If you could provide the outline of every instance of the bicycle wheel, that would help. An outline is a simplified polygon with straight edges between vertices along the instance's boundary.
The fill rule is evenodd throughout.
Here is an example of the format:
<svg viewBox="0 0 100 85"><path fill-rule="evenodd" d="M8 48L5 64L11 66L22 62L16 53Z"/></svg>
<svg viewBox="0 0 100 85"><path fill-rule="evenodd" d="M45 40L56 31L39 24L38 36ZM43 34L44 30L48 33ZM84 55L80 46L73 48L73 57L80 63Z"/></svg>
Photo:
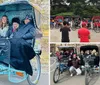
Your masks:
<svg viewBox="0 0 100 85"><path fill-rule="evenodd" d="M89 81L88 78L89 76L87 71L85 71L85 85L89 85Z"/></svg>
<svg viewBox="0 0 100 85"><path fill-rule="evenodd" d="M96 33L100 33L100 28L96 27L95 26L94 30Z"/></svg>
<svg viewBox="0 0 100 85"><path fill-rule="evenodd" d="M59 81L60 74L60 70L59 67L57 67L54 72L53 77L53 82L56 83Z"/></svg>
<svg viewBox="0 0 100 85"><path fill-rule="evenodd" d="M36 85L38 82L40 78L41 70L40 56L38 55L37 55L31 60L30 61L33 71L33 75L32 76L28 75L27 80L29 84L30 85Z"/></svg>
<svg viewBox="0 0 100 85"><path fill-rule="evenodd" d="M76 26L72 26L71 30L72 29L74 32L76 30Z"/></svg>

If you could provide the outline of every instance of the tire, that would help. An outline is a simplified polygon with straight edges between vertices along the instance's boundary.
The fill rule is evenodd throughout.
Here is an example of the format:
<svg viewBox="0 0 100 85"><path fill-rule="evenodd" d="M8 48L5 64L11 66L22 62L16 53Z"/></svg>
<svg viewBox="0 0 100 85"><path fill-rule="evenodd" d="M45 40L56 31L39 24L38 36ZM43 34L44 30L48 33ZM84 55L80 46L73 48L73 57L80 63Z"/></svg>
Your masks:
<svg viewBox="0 0 100 85"><path fill-rule="evenodd" d="M54 26L52 25L50 25L51 30L54 29Z"/></svg>
<svg viewBox="0 0 100 85"><path fill-rule="evenodd" d="M63 26L61 23L58 27L58 29L61 29Z"/></svg>
<svg viewBox="0 0 100 85"><path fill-rule="evenodd" d="M96 33L100 33L100 28L96 27L95 26L94 30Z"/></svg>
<svg viewBox="0 0 100 85"><path fill-rule="evenodd" d="M27 80L28 81L29 85L36 85L38 82L40 78L40 75L41 75L41 63L40 63L40 56L39 55L37 55L30 61L31 65L36 65L36 67L34 66L32 68L33 69L33 75L32 76L28 75ZM36 73L35 71L37 71ZM32 80L31 80L32 77ZM35 76L35 75L37 75ZM37 73L37 74L36 74Z"/></svg>
<svg viewBox="0 0 100 85"><path fill-rule="evenodd" d="M59 67L57 67L54 72L53 77L53 82L56 83L59 81L60 74L60 70ZM58 72L58 77L59 78L55 79L57 70Z"/></svg>
<svg viewBox="0 0 100 85"><path fill-rule="evenodd" d="M74 26L72 26L71 30L72 29L74 32L77 28Z"/></svg>
<svg viewBox="0 0 100 85"><path fill-rule="evenodd" d="M55 27L55 29L58 29L58 24L56 24Z"/></svg>
<svg viewBox="0 0 100 85"><path fill-rule="evenodd" d="M91 30L91 27L88 27L89 30Z"/></svg>

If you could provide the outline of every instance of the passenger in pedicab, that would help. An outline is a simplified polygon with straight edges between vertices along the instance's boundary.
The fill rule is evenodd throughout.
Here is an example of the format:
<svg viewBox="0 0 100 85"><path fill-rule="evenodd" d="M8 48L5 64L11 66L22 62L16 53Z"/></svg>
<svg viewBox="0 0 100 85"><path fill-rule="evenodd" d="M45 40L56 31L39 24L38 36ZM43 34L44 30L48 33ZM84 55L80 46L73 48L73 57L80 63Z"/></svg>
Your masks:
<svg viewBox="0 0 100 85"><path fill-rule="evenodd" d="M70 54L69 50L66 50L64 54L66 56L64 57L69 57L70 55Z"/></svg>
<svg viewBox="0 0 100 85"><path fill-rule="evenodd" d="M87 56L91 54L89 50L86 50L84 54L85 59L86 57Z"/></svg>
<svg viewBox="0 0 100 85"><path fill-rule="evenodd" d="M91 22L92 22L90 18L89 17L87 26L88 28L91 27Z"/></svg>
<svg viewBox="0 0 100 85"><path fill-rule="evenodd" d="M1 20L0 21L0 38L2 38L6 37L8 29L9 29L9 24L8 17L5 15L3 15Z"/></svg>
<svg viewBox="0 0 100 85"><path fill-rule="evenodd" d="M98 52L96 52L95 55L94 63L95 67L99 67L99 60L100 60Z"/></svg>
<svg viewBox="0 0 100 85"><path fill-rule="evenodd" d="M94 27L100 27L100 21L99 20L95 20L94 25Z"/></svg>
<svg viewBox="0 0 100 85"><path fill-rule="evenodd" d="M91 57L94 57L94 63L93 61L94 67L99 67L99 57L98 53L94 48L93 51L91 53Z"/></svg>
<svg viewBox="0 0 100 85"><path fill-rule="evenodd" d="M74 50L71 50L70 52L70 56L68 57L71 57L71 59L74 53Z"/></svg>
<svg viewBox="0 0 100 85"><path fill-rule="evenodd" d="M56 54L56 55L58 59L58 62L62 57L62 56L61 52L57 51Z"/></svg>
<svg viewBox="0 0 100 85"><path fill-rule="evenodd" d="M29 61L30 60L35 56L35 53L32 47L31 48L32 43L32 39L35 39L35 32L36 32L34 27L31 23L32 19L32 16L30 15L26 15L25 19L24 20L24 24L21 28L20 26L20 22L19 18L13 18L12 21L12 27L10 27L7 33L7 37L10 38L11 47L11 51L10 62L11 66L18 70L22 70L29 74L30 75L34 74L33 73L32 68Z"/></svg>
<svg viewBox="0 0 100 85"><path fill-rule="evenodd" d="M84 58L84 51L82 49L79 56L80 60L80 65L83 66L85 65Z"/></svg>
<svg viewBox="0 0 100 85"><path fill-rule="evenodd" d="M81 75L84 75L85 71L85 62L84 58L85 60L84 54L85 54L83 50L81 50L79 55L80 61L79 62L80 68L82 72Z"/></svg>
<svg viewBox="0 0 100 85"><path fill-rule="evenodd" d="M70 69L69 70L71 74L70 76L73 76L75 73L75 71L77 75L80 75L81 73L81 71L79 67L79 63L80 59L77 55L78 54L73 54L73 55L72 59L68 60L70 61Z"/></svg>

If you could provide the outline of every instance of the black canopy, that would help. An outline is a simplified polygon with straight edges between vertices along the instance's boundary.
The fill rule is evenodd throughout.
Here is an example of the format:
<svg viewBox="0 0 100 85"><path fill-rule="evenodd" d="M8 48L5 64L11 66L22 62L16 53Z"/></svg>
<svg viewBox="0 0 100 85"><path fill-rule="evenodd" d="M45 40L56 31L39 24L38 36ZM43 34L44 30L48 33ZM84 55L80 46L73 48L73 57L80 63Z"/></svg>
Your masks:
<svg viewBox="0 0 100 85"><path fill-rule="evenodd" d="M82 46L80 47L80 51L83 50L83 51L90 50L96 49L94 50L99 51L98 46L94 45L84 45L86 46Z"/></svg>

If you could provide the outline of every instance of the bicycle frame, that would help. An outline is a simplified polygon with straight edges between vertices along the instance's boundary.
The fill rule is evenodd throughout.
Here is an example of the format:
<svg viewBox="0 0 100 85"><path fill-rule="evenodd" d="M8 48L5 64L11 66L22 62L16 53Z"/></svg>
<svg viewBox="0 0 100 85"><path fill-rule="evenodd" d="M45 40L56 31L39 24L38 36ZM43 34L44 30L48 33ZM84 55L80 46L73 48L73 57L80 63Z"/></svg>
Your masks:
<svg viewBox="0 0 100 85"><path fill-rule="evenodd" d="M2 57L0 58L0 73L1 75L8 75L8 79L9 79L9 81L13 82L13 83L19 83L23 81L26 80L27 76L26 72L25 71L17 70L11 67L11 65L10 65L10 41L8 39L2 39L0 40L0 47L2 48L0 49L2 52L0 52L0 57ZM14 75L16 75L16 72L20 72L23 73L24 76L24 78L20 80L16 81L17 80L11 79L12 72L15 72L15 74ZM7 55L4 53L4 55L3 54L1 54L4 51L4 48L8 54ZM5 56L6 56L6 57ZM8 61L8 62L7 62Z"/></svg>
<svg viewBox="0 0 100 85"><path fill-rule="evenodd" d="M27 78L30 85L34 84L33 85L37 84L38 81L40 77L41 69L40 60L41 50L39 45L38 47L38 43L35 43L34 48L36 55L37 59L38 57L37 61L38 59L38 64L39 66L37 70L38 72L38 74L34 82L36 84L31 83L33 84L30 84L30 80L29 79L28 80L29 76L25 71L14 69L16 68L11 67L10 62L10 42L8 39L0 39L0 75L8 75L8 80L11 82L15 83L19 83L26 80ZM8 56L9 58L5 57L3 57L4 55L2 57L1 52L2 54L1 50L2 51L1 49L5 48L3 47L8 47L5 49L7 50L8 54ZM19 76L18 77L17 72L22 73L23 76ZM4 46L5 44L2 42L6 42L6 45L9 45L7 46L9 47L5 46ZM7 63L5 62L8 61Z"/></svg>

